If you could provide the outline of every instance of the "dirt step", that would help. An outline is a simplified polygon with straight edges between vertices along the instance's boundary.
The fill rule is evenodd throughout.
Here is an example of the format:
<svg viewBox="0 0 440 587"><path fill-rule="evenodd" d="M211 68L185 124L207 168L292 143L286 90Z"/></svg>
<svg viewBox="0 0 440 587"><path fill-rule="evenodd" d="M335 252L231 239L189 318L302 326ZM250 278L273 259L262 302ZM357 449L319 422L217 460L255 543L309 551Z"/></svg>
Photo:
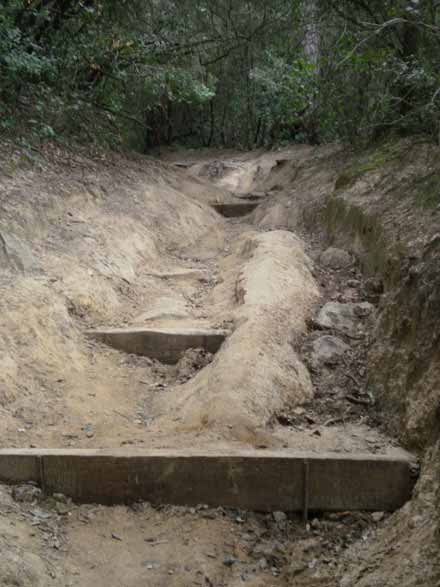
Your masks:
<svg viewBox="0 0 440 587"><path fill-rule="evenodd" d="M256 203L260 203L265 200L266 200L268 196L266 192L248 192L250 193L240 194L234 194L234 198L238 199L238 200Z"/></svg>
<svg viewBox="0 0 440 587"><path fill-rule="evenodd" d="M167 364L176 364L187 349L201 348L210 353L216 353L225 340L228 332L220 330L198 329L156 329L134 328L125 328L123 329L101 329L88 331L87 335L116 349L130 353L149 357Z"/></svg>
<svg viewBox="0 0 440 587"><path fill-rule="evenodd" d="M250 202L246 201L244 202L224 203L214 204L213 206L216 211L223 216L228 218L241 217L245 216L249 214L256 209L260 202Z"/></svg>
<svg viewBox="0 0 440 587"><path fill-rule="evenodd" d="M187 169L194 165L194 162L186 161L179 161L174 163L174 166L185 169Z"/></svg>
<svg viewBox="0 0 440 587"><path fill-rule="evenodd" d="M180 280L184 281L186 280L207 281L209 278L209 272L205 269L176 269L172 271L162 272L151 272L146 275L159 279L170 280Z"/></svg>
<svg viewBox="0 0 440 587"><path fill-rule="evenodd" d="M400 507L410 498L413 485L411 458L370 455L343 455L335 453L324 454L259 450L251 451L205 452L174 450L62 450L12 449L0 451L0 481L6 483L34 482L40 485L45 493L62 493L79 502L113 504L141 500L162 504L223 506L258 511L340 511L351 510L392 511Z"/></svg>

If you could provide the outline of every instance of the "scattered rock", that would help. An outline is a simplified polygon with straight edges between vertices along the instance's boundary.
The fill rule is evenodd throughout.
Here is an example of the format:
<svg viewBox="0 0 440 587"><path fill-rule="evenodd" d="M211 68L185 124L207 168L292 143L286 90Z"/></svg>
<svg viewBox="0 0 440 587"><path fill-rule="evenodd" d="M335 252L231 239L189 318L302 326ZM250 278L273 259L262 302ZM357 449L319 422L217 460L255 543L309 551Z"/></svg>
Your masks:
<svg viewBox="0 0 440 587"><path fill-rule="evenodd" d="M337 363L338 360L350 347L339 338L329 335L323 335L313 342L313 353L312 358L314 363L319 364L329 364L329 365Z"/></svg>
<svg viewBox="0 0 440 587"><path fill-rule="evenodd" d="M23 485L17 486L12 489L12 496L15 501L19 502L28 503L32 503L40 500L42 496L42 492L40 488L32 484L25 484Z"/></svg>
<svg viewBox="0 0 440 587"><path fill-rule="evenodd" d="M379 523L380 522L384 519L385 515L385 513L383 512L375 512L372 514L372 518L375 523Z"/></svg>
<svg viewBox="0 0 440 587"><path fill-rule="evenodd" d="M283 563L285 559L286 551L284 546L279 542L270 542L268 543L262 543L257 545L252 552L252 556L258 560L264 560L272 566L275 565L279 565Z"/></svg>
<svg viewBox="0 0 440 587"><path fill-rule="evenodd" d="M353 260L351 255L345 250L331 247L325 251L321 254L320 259L321 264L325 267L331 269L336 270L341 269L345 269L349 268L353 264Z"/></svg>
<svg viewBox="0 0 440 587"><path fill-rule="evenodd" d="M122 538L118 535L116 533L112 533L111 536L114 540L118 541L122 541Z"/></svg>
<svg viewBox="0 0 440 587"><path fill-rule="evenodd" d="M53 495L53 499L57 502L66 504L68 500L67 499L65 495L60 493L54 493Z"/></svg>
<svg viewBox="0 0 440 587"><path fill-rule="evenodd" d="M66 503L58 502L57 502L55 507L56 511L59 515L67 515L70 513L70 509Z"/></svg>
<svg viewBox="0 0 440 587"><path fill-rule="evenodd" d="M46 522L52 518L52 514L39 508L34 508L30 513L33 519L32 524L33 525L38 525L43 522Z"/></svg>
<svg viewBox="0 0 440 587"><path fill-rule="evenodd" d="M85 433L87 438L93 438L94 434L92 425L90 424L86 424L83 429Z"/></svg>
<svg viewBox="0 0 440 587"><path fill-rule="evenodd" d="M273 517L275 522L280 525L284 525L287 521L287 516L284 512L280 511L277 511L273 512Z"/></svg>
<svg viewBox="0 0 440 587"><path fill-rule="evenodd" d="M374 308L372 304L365 302L356 304L352 303L347 303L329 302L322 307L317 317L316 323L319 328L325 329L329 329L352 336L356 334L359 319L371 314Z"/></svg>
<svg viewBox="0 0 440 587"><path fill-rule="evenodd" d="M240 562L235 558L229 555L224 558L223 563L226 566L231 567L238 562Z"/></svg>
<svg viewBox="0 0 440 587"><path fill-rule="evenodd" d="M374 305L368 302L361 302L363 303L354 304L354 309L355 315L361 318L364 318L369 316L373 313L374 309Z"/></svg>

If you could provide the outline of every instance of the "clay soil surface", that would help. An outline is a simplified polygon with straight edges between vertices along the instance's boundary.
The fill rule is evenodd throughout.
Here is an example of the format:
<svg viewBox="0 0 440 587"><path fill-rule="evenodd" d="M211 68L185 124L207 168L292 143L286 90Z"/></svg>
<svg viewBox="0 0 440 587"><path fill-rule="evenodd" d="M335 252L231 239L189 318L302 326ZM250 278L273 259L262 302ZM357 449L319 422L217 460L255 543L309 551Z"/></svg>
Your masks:
<svg viewBox="0 0 440 587"><path fill-rule="evenodd" d="M366 358L375 323L377 297L366 285L352 255L345 250L327 250L319 234L306 232L294 197L287 197L292 183L291 164L304 167L312 157L316 165L302 186L318 195L334 183L335 170L328 164L316 172L318 159L337 157L337 150L299 147L276 153L171 154L163 160L113 158L98 160L49 154L39 166L22 166L13 154L4 162L0 187L0 291L0 426L2 447L119 447L276 448L349 453L403 454L403 449L383 432L373 396L367 385ZM312 519L307 526L300 518L279 513L264 515L220 509L163 507L140 504L129 507L76 506L61 496L47 499L32 491L24 496L0 488L0 584L27 586L188 586L337 585L345 564L342 554L373 538L387 515L341 513ZM215 355L191 348L173 365L112 349L88 336L91 328L120 328L225 329L228 338ZM213 204L255 201L259 207L247 217L226 219L214 211Z"/></svg>

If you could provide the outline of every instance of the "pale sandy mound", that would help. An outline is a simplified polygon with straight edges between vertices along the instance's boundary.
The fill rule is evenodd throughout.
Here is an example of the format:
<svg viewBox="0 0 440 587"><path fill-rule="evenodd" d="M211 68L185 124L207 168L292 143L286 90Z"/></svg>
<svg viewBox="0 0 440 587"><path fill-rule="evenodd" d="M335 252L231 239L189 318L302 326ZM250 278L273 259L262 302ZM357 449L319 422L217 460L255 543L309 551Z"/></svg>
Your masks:
<svg viewBox="0 0 440 587"><path fill-rule="evenodd" d="M170 300L171 314L177 303L180 314L185 311L185 301L170 280L159 276L192 269L192 265L175 258L173 252L192 243L217 226L221 220L212 209L196 198L215 199L218 191L196 179L183 178L183 174L157 162L144 160L140 163L118 159L113 166L83 160L76 166L55 168L49 165L42 173L33 169L19 169L9 176L0 176L0 431L3 446L35 444L39 446L63 446L71 437L75 443L105 444L104 437L119 445L129 434L122 429L133 428L137 412L141 410L146 387L143 381L151 379L148 364L132 361L130 372L124 356L90 344L84 333L92 326L124 326L145 311L153 315L163 300ZM82 429L93 423L93 431L87 436Z"/></svg>
<svg viewBox="0 0 440 587"><path fill-rule="evenodd" d="M233 438L245 441L251 440L255 430L266 425L277 411L287 403L291 406L311 399L313 391L308 372L294 351L291 340L305 329L305 321L319 296L317 287L310 270L311 263L304 251L301 241L293 234L282 230L263 234L249 233L240 238L234 252L225 261L225 280L212 295L219 311L234 322L233 332L210 365L204 369L190 382L175 389L160 400L159 408L165 414L171 412L173 416L165 415L157 424L162 431L168 427L199 431L216 429Z"/></svg>

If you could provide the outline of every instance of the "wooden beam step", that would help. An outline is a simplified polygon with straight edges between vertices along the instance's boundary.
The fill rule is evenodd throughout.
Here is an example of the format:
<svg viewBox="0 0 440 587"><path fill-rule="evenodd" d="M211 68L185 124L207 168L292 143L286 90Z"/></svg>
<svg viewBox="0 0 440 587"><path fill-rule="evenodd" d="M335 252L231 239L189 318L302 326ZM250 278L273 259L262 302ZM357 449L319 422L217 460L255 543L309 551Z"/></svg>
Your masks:
<svg viewBox="0 0 440 587"><path fill-rule="evenodd" d="M230 203L214 204L213 206L216 211L223 216L229 218L237 217L241 217L249 214L257 208L260 202L236 202L234 203Z"/></svg>
<svg viewBox="0 0 440 587"><path fill-rule="evenodd" d="M349 510L394 511L410 499L414 481L411 471L413 462L409 456L352 455L333 453L320 454L289 451L250 451L206 452L175 450L66 450L13 449L0 451L0 482L12 484L32 481L38 483L46 494L63 493L78 502L110 504L126 503L141 500L157 504L171 504L191 506L204 504L260 511L282 510L287 511L342 511Z"/></svg>
<svg viewBox="0 0 440 587"><path fill-rule="evenodd" d="M132 354L146 356L168 364L177 363L187 349L200 348L210 353L216 353L225 340L228 332L220 330L198 329L156 329L134 328L125 328L121 329L96 329L87 332L89 336L114 348Z"/></svg>

